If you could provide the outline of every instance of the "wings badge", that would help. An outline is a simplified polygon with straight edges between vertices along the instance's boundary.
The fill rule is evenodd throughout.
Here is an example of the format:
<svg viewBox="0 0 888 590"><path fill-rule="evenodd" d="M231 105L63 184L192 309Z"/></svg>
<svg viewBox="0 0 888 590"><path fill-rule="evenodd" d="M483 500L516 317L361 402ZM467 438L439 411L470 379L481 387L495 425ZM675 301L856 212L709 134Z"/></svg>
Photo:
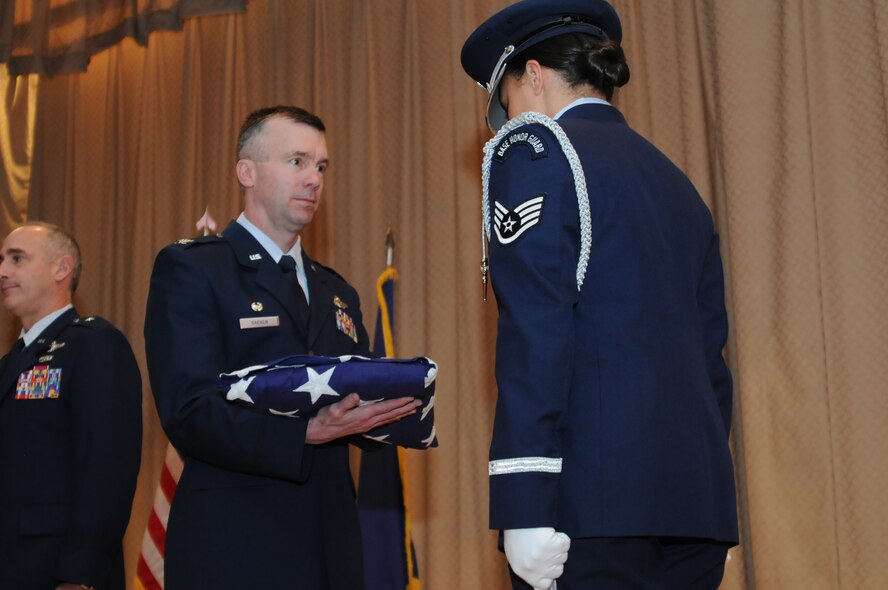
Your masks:
<svg viewBox="0 0 888 590"><path fill-rule="evenodd" d="M545 195L538 195L516 206L513 210L509 210L498 201L494 201L495 208L494 215L494 228L499 243L506 245L512 243L525 232L539 222Z"/></svg>

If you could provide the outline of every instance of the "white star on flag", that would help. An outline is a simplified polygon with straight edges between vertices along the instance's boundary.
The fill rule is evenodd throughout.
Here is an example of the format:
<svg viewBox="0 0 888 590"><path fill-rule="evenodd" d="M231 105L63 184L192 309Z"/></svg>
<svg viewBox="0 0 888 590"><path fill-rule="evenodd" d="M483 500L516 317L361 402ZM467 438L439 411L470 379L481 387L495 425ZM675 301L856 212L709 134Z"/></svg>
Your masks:
<svg viewBox="0 0 888 590"><path fill-rule="evenodd" d="M250 403L254 403L254 400L248 395L247 390L251 383L255 378L257 376L254 375L238 381L230 385L229 389L226 395L226 397L229 401L242 400L246 401Z"/></svg>
<svg viewBox="0 0 888 590"><path fill-rule="evenodd" d="M365 433L364 437L375 441L387 444L391 444L386 440L389 436L389 434L382 435L377 437L366 434Z"/></svg>
<svg viewBox="0 0 888 590"><path fill-rule="evenodd" d="M227 375L232 375L241 378L245 377L252 372L257 372L265 369L268 365L255 365L243 368L232 373L228 373Z"/></svg>
<svg viewBox="0 0 888 590"><path fill-rule="evenodd" d="M424 444L425 444L427 448L435 440L436 432L435 426L433 424L432 430L428 438L424 439L423 438L420 442Z"/></svg>
<svg viewBox="0 0 888 590"><path fill-rule="evenodd" d="M316 403L319 398L323 395L339 396L339 393L329 386L330 379L336 367L331 368L325 372L319 375L312 367L307 367L308 381L292 391L297 392L306 392L310 394L312 404Z"/></svg>
<svg viewBox="0 0 888 590"><path fill-rule="evenodd" d="M424 387L427 388L433 383L435 382L437 374L437 366L432 362L425 377L424 383Z"/></svg>
<svg viewBox="0 0 888 590"><path fill-rule="evenodd" d="M429 412L433 409L435 402L435 395L432 395L427 406L423 410L421 416L420 421L424 420Z"/></svg>

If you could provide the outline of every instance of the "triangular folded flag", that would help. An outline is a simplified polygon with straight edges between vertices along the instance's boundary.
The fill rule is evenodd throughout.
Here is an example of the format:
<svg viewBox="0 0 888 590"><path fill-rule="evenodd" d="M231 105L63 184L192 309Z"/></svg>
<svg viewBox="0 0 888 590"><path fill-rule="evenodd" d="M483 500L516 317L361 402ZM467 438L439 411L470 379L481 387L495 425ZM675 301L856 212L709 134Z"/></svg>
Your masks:
<svg viewBox="0 0 888 590"><path fill-rule="evenodd" d="M402 397L415 397L423 403L416 412L396 422L381 426L363 435L367 438L398 446L421 449L438 446L434 423L435 383L438 365L426 357L407 359L374 359L357 356L330 357L310 355L298 355L282 358L265 365L252 366L220 375L217 385L228 401L246 403L273 414L307 419L322 407L339 401L351 393L359 393L362 405Z"/></svg>

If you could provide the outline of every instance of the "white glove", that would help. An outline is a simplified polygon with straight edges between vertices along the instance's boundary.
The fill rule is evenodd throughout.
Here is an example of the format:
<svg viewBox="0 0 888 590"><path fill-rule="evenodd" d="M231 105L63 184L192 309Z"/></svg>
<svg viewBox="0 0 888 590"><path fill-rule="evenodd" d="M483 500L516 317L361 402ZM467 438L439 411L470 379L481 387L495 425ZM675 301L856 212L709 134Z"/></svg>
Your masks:
<svg viewBox="0 0 888 590"><path fill-rule="evenodd" d="M550 527L515 529L504 530L504 546L507 559L513 571L533 588L537 590L548 590L553 586L555 579L562 575L570 546L570 539L566 534L556 531Z"/></svg>

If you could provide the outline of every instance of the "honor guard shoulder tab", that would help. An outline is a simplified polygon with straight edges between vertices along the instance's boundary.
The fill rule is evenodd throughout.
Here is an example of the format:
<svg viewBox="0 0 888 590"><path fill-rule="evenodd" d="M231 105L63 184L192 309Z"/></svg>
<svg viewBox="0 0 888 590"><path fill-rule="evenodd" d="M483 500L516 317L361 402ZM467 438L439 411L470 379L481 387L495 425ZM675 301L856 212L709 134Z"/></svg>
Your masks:
<svg viewBox="0 0 888 590"><path fill-rule="evenodd" d="M486 247L487 241L495 238L501 245L508 245L517 239L527 230L537 223L546 195L533 190L517 202L501 203L491 196L491 178L495 175L494 167L509 166L509 160L518 157L511 165L519 166L523 169L567 165L573 178L580 223L580 248L576 274L578 291L582 288L591 249L591 215L586 178L580 159L567 135L558 122L543 114L534 112L525 112L508 121L484 147L484 158L482 166L482 246Z"/></svg>

